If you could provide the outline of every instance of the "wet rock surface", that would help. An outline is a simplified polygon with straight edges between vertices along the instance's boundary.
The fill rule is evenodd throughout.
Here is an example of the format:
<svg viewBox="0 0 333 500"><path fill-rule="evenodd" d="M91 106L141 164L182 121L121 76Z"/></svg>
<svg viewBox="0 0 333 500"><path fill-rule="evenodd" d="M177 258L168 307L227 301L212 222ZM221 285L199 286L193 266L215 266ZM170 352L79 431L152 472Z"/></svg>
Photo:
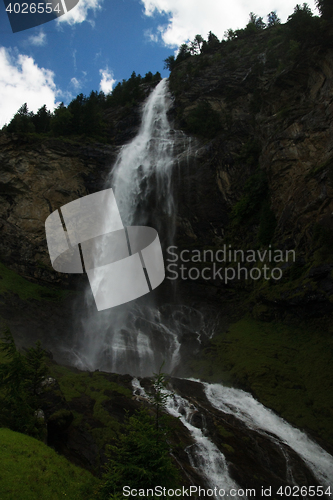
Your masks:
<svg viewBox="0 0 333 500"><path fill-rule="evenodd" d="M196 409L192 416L191 421L193 425L202 429L205 435L210 438L226 457L230 474L242 489L255 489L257 497L261 498L261 487L267 488L272 487L272 491L276 491L281 486L291 486L295 484L307 486L319 484L309 469L298 455L287 445L283 443L277 438L270 439L269 435L250 429L233 415L227 414L214 408L207 399L201 384L189 380L173 378L169 381L172 389L192 403Z"/></svg>
<svg viewBox="0 0 333 500"><path fill-rule="evenodd" d="M224 413L211 406L200 383L184 379L171 378L168 385L170 389L186 399L193 408L190 423L202 431L219 449L227 459L229 474L242 489L250 488L256 490L256 496L261 498L261 488L272 488L276 490L281 486L297 484L306 486L319 484L313 475L299 456L290 448L276 438L271 439L269 435L250 429L233 415ZM103 432L104 424L94 416L94 406L96 401L85 393L66 402L56 380L52 380L44 389L42 408L45 414L48 432L48 444L64 455L75 464L88 469L97 475L101 474L106 461L105 452L105 445L112 442L98 438L98 432ZM187 428L176 418L169 420L171 431L169 439L172 455L180 471L183 485L187 487L192 486L210 487L201 469L193 466L191 459L195 442ZM125 415L131 415L144 405L154 415L155 409L144 396L139 396L134 390L134 396L128 397L116 391L107 390L103 393L107 396L102 406L114 420L120 424L124 421ZM105 379L114 382L127 389L133 390L130 376L103 373ZM142 379L141 384L149 394L151 389L152 379ZM68 417L76 415L74 422ZM72 369L74 373L79 371Z"/></svg>

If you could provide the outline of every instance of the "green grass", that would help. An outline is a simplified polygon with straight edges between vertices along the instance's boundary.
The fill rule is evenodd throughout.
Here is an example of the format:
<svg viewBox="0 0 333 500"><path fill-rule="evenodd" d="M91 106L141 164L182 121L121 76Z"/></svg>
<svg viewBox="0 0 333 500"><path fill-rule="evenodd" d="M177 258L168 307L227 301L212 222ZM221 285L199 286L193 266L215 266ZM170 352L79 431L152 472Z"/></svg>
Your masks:
<svg viewBox="0 0 333 500"><path fill-rule="evenodd" d="M7 268L4 264L0 263L0 295L11 292L16 294L23 300L34 299L40 301L61 301L70 293L67 291L51 289L31 282L23 278L13 271Z"/></svg>
<svg viewBox="0 0 333 500"><path fill-rule="evenodd" d="M50 365L50 374L58 380L62 392L70 407L74 398L78 398L83 395L87 396L93 400L93 418L101 424L100 426L96 425L91 426L87 423L79 412L74 411L74 421L72 425L79 425L81 422L93 436L101 449L107 443L115 437L115 433L119 432L120 426L119 422L113 417L108 412L103 406L103 402L112 399L109 391L118 393L131 399L132 395L131 390L109 380L108 375L101 372L80 372L64 366L56 365Z"/></svg>
<svg viewBox="0 0 333 500"><path fill-rule="evenodd" d="M198 360L193 360L188 364L192 375L210 381L236 385L250 391L265 405L273 409L287 420L301 428L309 431L333 444L333 429L331 424L333 415L333 381L330 375L333 351L333 337L327 333L315 331L310 329L287 326L280 323L269 323L257 321L250 318L244 318L231 326L228 332L217 335Z"/></svg>
<svg viewBox="0 0 333 500"><path fill-rule="evenodd" d="M2 500L56 500L66 498L70 500L87 500L94 498L94 492L100 482L87 471L73 465L44 444L28 436L5 429L0 427L1 464L0 473L0 488Z"/></svg>

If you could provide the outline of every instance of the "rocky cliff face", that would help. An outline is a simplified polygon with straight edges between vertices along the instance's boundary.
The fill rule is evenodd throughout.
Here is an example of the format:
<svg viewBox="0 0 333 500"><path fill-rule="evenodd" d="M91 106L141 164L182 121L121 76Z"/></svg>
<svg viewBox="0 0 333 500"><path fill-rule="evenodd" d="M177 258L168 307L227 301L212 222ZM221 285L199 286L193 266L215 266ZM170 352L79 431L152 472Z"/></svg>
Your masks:
<svg viewBox="0 0 333 500"><path fill-rule="evenodd" d="M290 241L289 245L302 249L312 247L313 228L316 223L331 231L332 191L330 167L332 160L332 114L333 56L332 49L314 48L300 55L292 62L286 61L283 69L272 67L274 54L271 48L272 41L265 32L250 44L239 43L231 53L221 50L212 55L191 57L178 66L171 75L170 84L176 95L175 112L179 123L186 126L192 111L202 102L208 102L219 115L222 127L212 141L207 140L196 152L197 162L191 161L193 176L197 174L196 188L198 203L207 201L206 188L199 178L200 174L209 182L214 179L215 189L212 193L211 208L216 204L215 194L228 213L241 197L246 180L258 167L266 174L270 196L270 205L277 219L275 241ZM224 235L225 221L220 213L220 221L211 220L211 237ZM180 202L180 212L185 209Z"/></svg>
<svg viewBox="0 0 333 500"><path fill-rule="evenodd" d="M173 183L177 204L177 231L175 243L180 249L221 249L225 244L237 249L266 249L269 245L280 250L296 250L296 262L282 263L283 279L257 283L235 280L227 285L221 280L188 280L179 287L180 296L196 307L203 302L213 304L234 317L250 311L255 318L267 321L293 318L300 322L312 318L330 332L333 299L332 262L333 227L333 131L332 122L333 100L333 49L328 46L312 46L305 51L281 53L279 42L267 31L251 39L223 45L211 53L192 57L177 65L170 75L170 88L175 101L170 116L177 128L183 128L191 137L189 151L178 156ZM76 299L74 293L58 303L57 290L82 290L84 278L55 273L50 264L44 230L45 220L50 213L70 201L102 189L120 145L134 136L139 124L139 105L129 117L110 109L106 114L112 122L113 145L81 144L74 141L27 136L23 137L0 134L0 316L9 324L19 346L30 345L39 337L44 347L56 352L58 342L72 335L72 309ZM235 434L225 449L234 466L233 474L237 479L246 473L241 453L232 461L233 448L240 449L242 440L246 443L246 468L251 461L251 445L259 439L251 434L249 443L231 420L222 424ZM77 463L92 467L97 456L81 458L81 450L93 445L93 452L98 455L96 445L85 432L66 434L78 450ZM91 400L83 395L74 400L73 408L91 417L90 428L98 425L90 413ZM211 433L218 444L221 439L211 421L218 418L207 407L201 394L195 396L207 418ZM258 458L267 473L266 457L263 443ZM193 389L175 380L174 385L184 394ZM297 391L292 376L286 373L286 384ZM258 375L260 383L269 385L262 370ZM255 384L248 380L245 388L256 393ZM258 343L265 350L261 339L252 347L256 357ZM282 388L278 377L271 390ZM55 353L58 360L66 360L65 353ZM323 387L323 398L327 398L330 388ZM281 469L281 456L272 450ZM325 416L330 425L332 409ZM207 351L215 348L205 340ZM328 336L323 345L332 346ZM193 348L184 357L193 356ZM245 367L243 377L249 378ZM311 401L306 403L312 413Z"/></svg>
<svg viewBox="0 0 333 500"><path fill-rule="evenodd" d="M200 120L210 126L210 116L200 114L200 107L204 102L219 119L220 126L204 139L199 128L186 158L180 156L178 171L174 181L178 207L178 243L185 246L189 244L220 246L227 241L236 247L274 244L276 248L295 249L300 266L307 262L317 266L327 259L333 236L332 210L333 179L332 127L333 49L325 46L312 47L295 55L280 53L278 37L267 30L251 39L226 43L212 53L193 56L177 66L171 74L170 87L175 97L171 118L175 119L175 126L190 129L196 112ZM97 144L81 145L70 141L11 137L4 134L0 136L0 216L2 236L0 244L1 259L20 275L46 283L69 284L69 278L51 271L44 232L44 222L49 213L72 200L101 189L116 155L118 144L133 137L138 127L139 106L126 119L117 109L105 114L112 125L115 147ZM266 221L264 212L270 212L271 217L268 238L259 238ZM330 294L333 288L329 286L325 293Z"/></svg>
<svg viewBox="0 0 333 500"><path fill-rule="evenodd" d="M0 139L1 149L0 195L1 199L0 212L2 236L0 246L1 260L24 277L50 283L60 282L61 278L51 270L45 235L45 221L49 214L63 205L73 200L86 195L89 191L101 189L107 172L107 165L114 153L114 148L81 146L56 140L36 141L2 135Z"/></svg>
<svg viewBox="0 0 333 500"><path fill-rule="evenodd" d="M189 150L178 158L178 167L175 171L174 186L178 206L176 243L181 247L218 248L230 243L234 248L267 248L269 243L280 249L295 249L297 263L285 265L284 276L293 282L289 289L281 291L280 287L261 289L254 301L283 309L287 307L303 312L314 311L316 316L330 314L333 295L330 259L333 240L332 214L333 210L332 95L333 49L324 45L312 47L295 54L281 52L279 39L268 30L251 39L251 45L245 40L227 42L211 53L191 57L175 67L170 77L170 88L174 97L174 104L170 114L177 128L195 131ZM71 288L81 282L79 278L54 272L50 265L44 231L44 221L52 211L77 198L102 189L120 144L131 139L139 128L139 104L126 118L124 109L106 111L114 145L82 144L72 141L11 136L0 133L0 224L2 236L0 242L1 261L17 273L36 283ZM198 283L210 287L225 288L223 282L198 279ZM230 288L240 284L236 280Z"/></svg>
<svg viewBox="0 0 333 500"><path fill-rule="evenodd" d="M273 306L294 307L305 314L311 311L316 315L330 314L333 288L331 277L331 260L333 192L332 179L333 155L332 151L333 137L332 121L333 53L329 43L308 48L295 54L281 52L281 42L267 30L251 40L251 44L244 40L228 42L213 53L193 56L176 66L170 76L170 86L175 96L174 116L177 124L188 130L197 129L200 137L178 186L179 204L179 233L181 245L211 246L221 249L225 243L235 248L268 248L269 243L274 248L295 250L295 262L284 265L284 278L295 282L283 291L278 287L262 290L257 299ZM216 127L216 115L220 122L219 129L210 138L206 126ZM197 124L196 120L202 120L202 131Z"/></svg>

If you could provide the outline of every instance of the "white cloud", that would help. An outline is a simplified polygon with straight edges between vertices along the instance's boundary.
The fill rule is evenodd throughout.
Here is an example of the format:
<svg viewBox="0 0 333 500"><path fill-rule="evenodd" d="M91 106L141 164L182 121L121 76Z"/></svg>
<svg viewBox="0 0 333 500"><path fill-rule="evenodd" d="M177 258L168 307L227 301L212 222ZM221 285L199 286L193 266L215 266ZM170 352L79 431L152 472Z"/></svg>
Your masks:
<svg viewBox="0 0 333 500"><path fill-rule="evenodd" d="M0 47L0 107L1 111L0 120L0 127L9 122L21 105L27 102L29 110L35 112L46 103L48 109L53 110L56 105L56 98L59 93L54 82L54 73L47 69L38 67L33 58L22 54L12 56L10 51L4 47Z"/></svg>
<svg viewBox="0 0 333 500"><path fill-rule="evenodd" d="M95 13L96 11L101 9L101 5L104 0L80 0L78 4L71 10L67 13L57 19L58 23L66 22L71 25L73 25L77 23L81 23L87 20L89 22L94 26L94 21L87 19L88 15L88 11L91 10Z"/></svg>
<svg viewBox="0 0 333 500"><path fill-rule="evenodd" d="M196 34L200 34L206 39L210 30L222 40L225 31L229 28L235 29L245 27L248 21L250 12L252 11L259 16L263 17L266 22L268 12L276 10L283 23L286 21L288 16L292 13L297 2L296 0L254 0L233 0L232 3L228 0L142 0L145 10L146 16L152 16L158 14L168 15L169 21L167 25L159 26L155 35L164 42L167 46L174 47L193 39ZM315 13L315 0L308 0L309 5ZM154 41L154 34L150 33L150 39Z"/></svg>
<svg viewBox="0 0 333 500"><path fill-rule="evenodd" d="M81 83L80 82L77 78L73 77L71 80L71 84L72 84L75 90L77 90L81 87Z"/></svg>
<svg viewBox="0 0 333 500"><path fill-rule="evenodd" d="M152 30L150 29L148 29L144 31L144 35L148 41L153 42L158 42L159 40L159 38L157 34L152 33Z"/></svg>
<svg viewBox="0 0 333 500"><path fill-rule="evenodd" d="M42 46L46 45L47 41L46 40L46 34L42 31L39 32L39 33L35 35L31 35L28 39L29 43L36 46Z"/></svg>
<svg viewBox="0 0 333 500"><path fill-rule="evenodd" d="M107 94L111 92L114 84L116 81L113 77L112 71L111 73L108 68L105 69L100 69L100 74L102 78L100 82L100 90Z"/></svg>

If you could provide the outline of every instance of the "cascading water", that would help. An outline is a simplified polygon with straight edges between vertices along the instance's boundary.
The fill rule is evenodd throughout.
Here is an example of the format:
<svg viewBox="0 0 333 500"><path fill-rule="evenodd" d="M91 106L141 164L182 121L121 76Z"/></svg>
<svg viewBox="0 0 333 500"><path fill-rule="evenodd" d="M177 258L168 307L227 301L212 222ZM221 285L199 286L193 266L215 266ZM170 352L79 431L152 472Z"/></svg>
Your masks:
<svg viewBox="0 0 333 500"><path fill-rule="evenodd" d="M164 236L168 230L169 242L173 235L175 210L171 186L171 177L174 160L175 132L171 130L167 115L170 104L169 96L167 92L167 80L163 79L152 93L143 110L142 123L138 134L131 143L122 148L110 176L109 183L113 188L122 220L124 225L144 225L152 222L156 225L160 225L161 217L168 216L168 224L163 229Z"/></svg>
<svg viewBox="0 0 333 500"><path fill-rule="evenodd" d="M171 415L179 419L188 430L194 440L194 444L186 449L191 466L198 470L199 474L204 476L207 488L217 492L229 492L233 490L236 492L240 489L234 480L230 477L225 457L209 438L205 436L202 430L191 423L191 418L193 414L197 409L184 398L165 389L164 394L169 396L166 400L166 411ZM134 391L145 398L148 397L138 380L134 378L132 381ZM233 497L237 500L241 499L245 500L247 498L244 494L241 498L235 493ZM218 494L214 498L221 499L224 497Z"/></svg>
<svg viewBox="0 0 333 500"><path fill-rule="evenodd" d="M254 429L274 440L274 436L294 450L304 461L322 486L326 487L333 486L333 457L311 440L301 431L293 427L270 410L262 405L249 394L241 390L225 387L220 384L210 384L204 383L205 393L212 406L225 413L236 415L238 419L245 423L247 427Z"/></svg>
<svg viewBox="0 0 333 500"><path fill-rule="evenodd" d="M209 326L210 333L206 331L205 319L200 312L185 306L165 305L158 307L152 294L127 304L103 311L97 312L92 293L87 289L86 297L87 307L80 319L75 347L71 349L71 362L80 368L92 370L96 369L120 373L129 373L135 376L148 376L157 371L164 361L164 372L171 373L179 362L183 336L192 336L199 343L202 334L211 336L214 330ZM145 225L154 227L158 231L163 245L170 245L174 234L175 210L172 192L172 168L178 153L190 150L191 142L171 129L167 116L170 103L166 80L162 80L153 91L144 106L141 127L136 137L121 149L105 188L112 186L124 226ZM333 458L299 431L280 419L246 393L218 385L204 384L205 392L210 404L221 412L232 414L247 426L275 442L285 457L287 473L286 480L293 484L293 474L288 453L288 446L298 454L322 485L333 485ZM169 413L179 418L191 434L196 444L187 450L192 466L201 471L209 488L220 487L227 491L238 486L229 475L227 463L224 456L202 430L191 423L192 405L182 397L175 395L169 398L168 409Z"/></svg>
<svg viewBox="0 0 333 500"><path fill-rule="evenodd" d="M240 425L262 436L280 450L285 462L285 475L280 481L298 488L306 488L301 498L308 499L315 496L315 485L310 488L295 479L294 474L297 470L290 454L290 449L294 450L305 466L317 480L319 485L318 496L325 498L333 498L333 457L299 430L295 428L257 401L249 394L241 390L225 387L221 384L214 384L204 383L194 379L186 379L202 387L210 405L220 413L223 421L225 413L231 415L239 421ZM254 495L253 490L240 487L232 478L229 473L229 468L225 457L210 438L209 432L202 423L206 420L201 408L197 408L193 402L168 389L164 393L169 395L166 401L166 411L181 421L191 434L194 444L186 448L190 463L203 477L207 488L217 491L215 498L220 499L218 492L232 493L233 498L240 498L245 499L248 490L250 497ZM137 379L133 379L132 384L135 393L145 398L149 401L149 397ZM280 498L287 498L289 490L285 488L286 494L280 493ZM199 414L202 418L193 422L193 416ZM299 498L298 493L291 496ZM195 422L201 422L199 428ZM261 496L259 490L256 495ZM171 383L177 379L171 379Z"/></svg>
<svg viewBox="0 0 333 500"><path fill-rule="evenodd" d="M172 174L172 167L175 161L175 149L178 144L181 149L184 145L184 135L171 129L167 116L171 102L167 86L167 80L163 79L156 87L143 107L142 122L137 136L127 145L122 147L105 187L113 189L121 217L124 226L139 225L151 226L157 229L163 246L170 245L174 234L175 209L171 186ZM109 310L97 312L91 292L87 288L86 295L87 310L81 319L75 346L70 353L77 367L87 369L97 369L143 376L156 372L163 362L166 370L171 372L179 360L179 333L181 329L174 311L169 311L167 306L161 309L155 303L151 295ZM113 214L105 214L106 219Z"/></svg>

